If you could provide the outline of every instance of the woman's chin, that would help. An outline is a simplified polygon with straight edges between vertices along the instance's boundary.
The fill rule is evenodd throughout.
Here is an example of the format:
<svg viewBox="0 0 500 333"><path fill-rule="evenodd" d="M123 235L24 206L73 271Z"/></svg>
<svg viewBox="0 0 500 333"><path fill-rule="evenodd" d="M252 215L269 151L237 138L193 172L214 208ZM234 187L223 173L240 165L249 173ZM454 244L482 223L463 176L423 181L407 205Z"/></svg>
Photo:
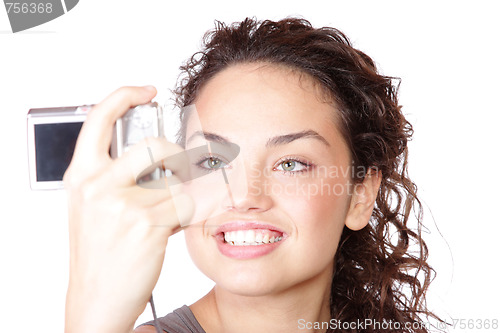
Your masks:
<svg viewBox="0 0 500 333"><path fill-rule="evenodd" d="M289 282L284 280L282 275L273 274L273 270L269 270L266 272L259 271L257 272L249 270L228 271L218 270L215 274L205 273L208 275L212 275L211 278L215 283L217 288L236 295L254 297L267 295L278 292L284 288Z"/></svg>

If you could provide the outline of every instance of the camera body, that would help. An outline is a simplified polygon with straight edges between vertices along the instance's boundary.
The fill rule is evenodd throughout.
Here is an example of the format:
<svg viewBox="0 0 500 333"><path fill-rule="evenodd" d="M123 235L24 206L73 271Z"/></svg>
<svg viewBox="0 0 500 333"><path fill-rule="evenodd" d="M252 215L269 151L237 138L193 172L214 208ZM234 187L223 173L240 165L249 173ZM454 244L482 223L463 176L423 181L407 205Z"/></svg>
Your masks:
<svg viewBox="0 0 500 333"><path fill-rule="evenodd" d="M92 105L83 105L85 106L45 108L38 108L30 109L27 116L28 153L30 178L30 185L33 190L50 189L60 189L64 187L62 179L65 172L71 161L78 135ZM116 158L122 155L133 145L147 137L164 137L163 115L161 107L154 102L130 108L115 124L110 149L110 157ZM162 175L162 169L156 169L144 180L159 179Z"/></svg>

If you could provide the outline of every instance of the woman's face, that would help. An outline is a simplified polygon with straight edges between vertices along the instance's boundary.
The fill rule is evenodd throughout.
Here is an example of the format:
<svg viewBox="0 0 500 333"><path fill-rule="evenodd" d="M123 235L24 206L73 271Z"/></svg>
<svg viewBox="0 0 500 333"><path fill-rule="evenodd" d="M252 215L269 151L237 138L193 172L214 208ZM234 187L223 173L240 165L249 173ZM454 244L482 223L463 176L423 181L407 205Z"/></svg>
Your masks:
<svg viewBox="0 0 500 333"><path fill-rule="evenodd" d="M240 295L266 295L282 291L303 282L322 276L330 282L334 258L350 202L349 187L350 153L335 123L336 110L331 103L325 103L320 91L310 78L282 67L263 63L234 65L221 72L203 86L195 102L199 118L206 139L237 144L240 149L237 161L226 165L223 160L211 159L199 165L205 168L223 168L231 178L232 193L216 203L219 212L185 229L186 240L191 257L200 270L224 289ZM190 138L197 127L189 120L186 135L188 141L186 149L204 144L201 137ZM203 188L207 200L210 200L210 188Z"/></svg>

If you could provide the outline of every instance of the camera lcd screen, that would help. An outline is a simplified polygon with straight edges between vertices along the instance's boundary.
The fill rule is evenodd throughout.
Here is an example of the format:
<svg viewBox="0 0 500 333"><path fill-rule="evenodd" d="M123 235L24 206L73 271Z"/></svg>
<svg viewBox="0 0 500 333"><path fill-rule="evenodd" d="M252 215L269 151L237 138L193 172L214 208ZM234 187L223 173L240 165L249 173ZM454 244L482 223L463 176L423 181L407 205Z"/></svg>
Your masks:
<svg viewBox="0 0 500 333"><path fill-rule="evenodd" d="M34 125L35 143L36 165L37 170L36 175L37 181L61 181L66 170L69 165L72 158L77 138L82 126L83 122L76 122L72 123L60 123L38 124Z"/></svg>

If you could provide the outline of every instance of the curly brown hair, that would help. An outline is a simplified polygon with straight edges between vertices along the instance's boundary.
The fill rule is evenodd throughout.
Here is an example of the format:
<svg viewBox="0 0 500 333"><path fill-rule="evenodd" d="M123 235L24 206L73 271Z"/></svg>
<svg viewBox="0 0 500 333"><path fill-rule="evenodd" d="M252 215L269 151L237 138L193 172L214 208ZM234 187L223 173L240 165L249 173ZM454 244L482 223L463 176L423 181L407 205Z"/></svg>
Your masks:
<svg viewBox="0 0 500 333"><path fill-rule="evenodd" d="M305 19L289 18L278 21L259 21L248 18L241 22L228 25L216 21L216 28L205 35L203 49L195 54L182 66L181 80L176 90L177 104L181 107L194 103L196 96L205 83L228 66L239 63L263 62L285 66L306 74L318 82L333 100L340 114L342 135L349 146L356 170L379 169L382 174L382 181L370 222L363 230L353 231L344 227L335 259L335 269L331 286L330 308L331 318L341 322L351 322L368 319L402 324L394 332L428 332L422 318L437 317L427 309L425 301L426 292L435 272L427 263L428 249L421 236L422 220L422 211L415 184L410 180L407 173L408 153L407 143L413 132L411 124L404 118L397 97L399 79L379 74L371 58L353 47L347 37L337 29L327 27L316 29ZM412 230L408 226L412 212L416 215L417 227ZM366 174L357 172L353 174L353 182L361 182ZM337 328L334 332L356 332L360 330L348 328ZM179 142L183 144L185 127L181 127ZM373 326L362 331L373 332L382 330ZM181 112L181 124L185 125L186 116Z"/></svg>

